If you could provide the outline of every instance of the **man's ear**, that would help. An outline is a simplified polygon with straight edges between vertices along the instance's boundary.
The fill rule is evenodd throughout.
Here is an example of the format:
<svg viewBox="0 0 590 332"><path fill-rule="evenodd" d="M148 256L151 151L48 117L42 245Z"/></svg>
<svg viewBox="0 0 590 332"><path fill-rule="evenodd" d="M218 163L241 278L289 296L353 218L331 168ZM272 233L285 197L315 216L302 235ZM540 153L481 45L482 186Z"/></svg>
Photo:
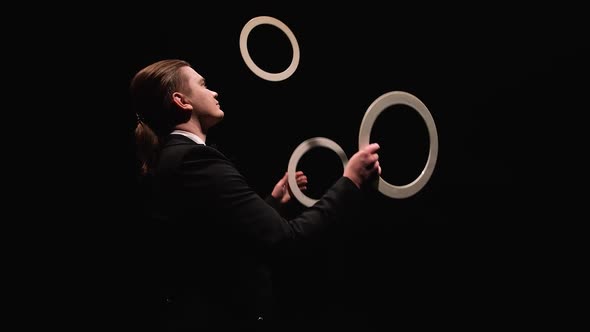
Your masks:
<svg viewBox="0 0 590 332"><path fill-rule="evenodd" d="M173 101L179 108L186 110L192 110L192 106L188 101L187 99L182 93L178 92L174 92L172 95Z"/></svg>

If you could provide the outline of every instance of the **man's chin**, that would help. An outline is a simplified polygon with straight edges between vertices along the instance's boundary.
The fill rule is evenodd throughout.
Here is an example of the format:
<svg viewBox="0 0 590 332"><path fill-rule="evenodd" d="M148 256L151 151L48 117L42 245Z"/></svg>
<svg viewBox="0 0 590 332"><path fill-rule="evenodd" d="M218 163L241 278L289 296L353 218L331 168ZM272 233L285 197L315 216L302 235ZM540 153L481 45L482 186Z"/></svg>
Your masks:
<svg viewBox="0 0 590 332"><path fill-rule="evenodd" d="M211 126L215 126L216 125L224 119L224 113L221 113L220 115L213 118L211 118Z"/></svg>

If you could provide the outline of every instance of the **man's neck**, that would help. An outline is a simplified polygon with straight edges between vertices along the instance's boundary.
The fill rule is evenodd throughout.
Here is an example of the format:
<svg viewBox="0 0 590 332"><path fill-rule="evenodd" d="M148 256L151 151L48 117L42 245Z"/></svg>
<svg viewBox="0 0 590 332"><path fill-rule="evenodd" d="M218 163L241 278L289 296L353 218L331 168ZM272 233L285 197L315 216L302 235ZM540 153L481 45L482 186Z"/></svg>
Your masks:
<svg viewBox="0 0 590 332"><path fill-rule="evenodd" d="M192 133L198 136L204 142L206 142L206 136L208 136L204 133L199 125L191 121L177 125L174 129L181 130Z"/></svg>

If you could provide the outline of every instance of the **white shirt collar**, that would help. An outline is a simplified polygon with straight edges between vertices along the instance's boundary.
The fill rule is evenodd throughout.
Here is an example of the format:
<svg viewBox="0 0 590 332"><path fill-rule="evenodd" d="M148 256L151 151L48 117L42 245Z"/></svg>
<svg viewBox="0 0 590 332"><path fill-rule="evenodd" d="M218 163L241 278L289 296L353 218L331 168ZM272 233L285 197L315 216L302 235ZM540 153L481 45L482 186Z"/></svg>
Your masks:
<svg viewBox="0 0 590 332"><path fill-rule="evenodd" d="M199 137L195 134L187 131L175 129L171 134L177 134L185 136L196 142L198 144L206 145L206 143Z"/></svg>

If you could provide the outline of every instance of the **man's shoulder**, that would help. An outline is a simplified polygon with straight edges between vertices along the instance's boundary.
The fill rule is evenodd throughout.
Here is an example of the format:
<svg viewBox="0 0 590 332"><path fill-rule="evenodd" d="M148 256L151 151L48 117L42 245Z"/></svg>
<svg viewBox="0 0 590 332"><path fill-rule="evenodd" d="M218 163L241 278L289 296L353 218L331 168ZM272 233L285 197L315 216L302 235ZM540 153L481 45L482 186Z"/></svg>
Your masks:
<svg viewBox="0 0 590 332"><path fill-rule="evenodd" d="M176 160L179 162L188 158L217 158L225 160L227 159L220 151L207 145L196 143L189 138L181 135L171 135L162 143L161 152L161 158Z"/></svg>

